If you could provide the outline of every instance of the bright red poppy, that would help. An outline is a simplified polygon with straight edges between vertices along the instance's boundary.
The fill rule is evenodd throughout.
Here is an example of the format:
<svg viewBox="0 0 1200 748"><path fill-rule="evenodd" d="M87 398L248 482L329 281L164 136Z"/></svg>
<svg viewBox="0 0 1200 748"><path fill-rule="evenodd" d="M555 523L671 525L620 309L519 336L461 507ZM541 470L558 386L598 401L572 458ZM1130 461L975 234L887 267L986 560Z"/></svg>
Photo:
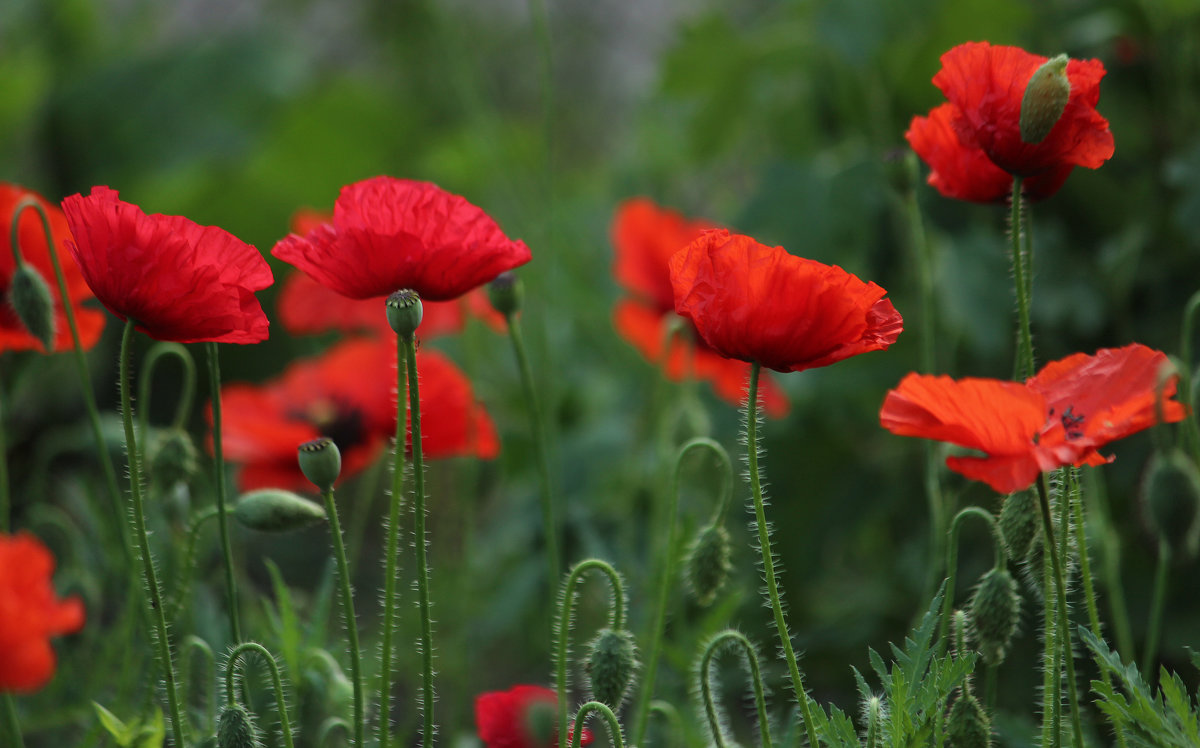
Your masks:
<svg viewBox="0 0 1200 748"><path fill-rule="evenodd" d="M56 660L49 637L76 632L83 626L85 615L82 602L77 598L57 599L51 580L55 562L49 550L33 535L26 533L7 535L0 533L0 692L28 693L38 690L50 680L55 668Z"/></svg>
<svg viewBox="0 0 1200 748"><path fill-rule="evenodd" d="M42 343L29 333L6 300L7 294L16 266L10 243L13 212L19 202L27 196L36 200L47 213L56 254L61 267L83 347L88 350L98 341L104 327L105 315L101 310L83 308L80 303L94 297L75 261L63 248L63 242L71 235L62 211L36 193L8 183L0 183L0 352L42 349ZM37 270L49 287L55 303L55 351L66 350L73 346L42 224L36 210L27 209L22 213L18 239L23 259Z"/></svg>
<svg viewBox="0 0 1200 748"><path fill-rule="evenodd" d="M888 348L903 330L903 320L879 285L861 280L841 268L790 255L781 247L768 247L747 236L732 234L725 230L708 231L672 257L669 264L677 312L692 321L707 344L719 354L783 372L822 367L865 352Z"/></svg>
<svg viewBox="0 0 1200 748"><path fill-rule="evenodd" d="M344 186L334 206L333 223L319 225L303 236L291 234L277 243L271 254L301 269L318 282L345 296L358 299L382 297L401 289L414 289L423 300L442 301L453 299L532 259L530 250L523 242L510 240L484 211L465 200L430 183L381 176Z"/></svg>
<svg viewBox="0 0 1200 748"><path fill-rule="evenodd" d="M557 698L554 690L536 685L517 685L507 691L488 692L477 696L475 704L475 713L478 736L487 748L550 748L557 745L554 726L556 718ZM547 739L539 739L531 733L539 727L535 723L540 721L545 722ZM580 737L580 744L586 746L592 742L591 732L585 729ZM541 714L536 713L540 708Z"/></svg>
<svg viewBox="0 0 1200 748"><path fill-rule="evenodd" d="M263 385L233 384L222 388L223 447L226 458L242 464L238 484L243 491L272 486L305 491L310 485L299 469L295 456L297 445L322 436L332 438L341 450L343 479L361 471L376 458L395 434L396 351L394 343L386 339L362 339L338 343L318 358L292 363L279 378ZM432 459L471 455L486 459L496 456L499 446L495 428L485 410L476 402L467 378L443 355L433 350L422 350L417 354L422 409L437 415L422 421L422 441L425 456Z"/></svg>
<svg viewBox="0 0 1200 748"><path fill-rule="evenodd" d="M1148 427L1156 423L1155 401L1159 372L1168 360L1164 354L1136 343L1121 348L1099 350L1095 355L1077 354L1049 364L1025 383L973 378L954 380L945 376L909 374L887 395L880 413L881 425L895 434L940 440L983 452L984 456L954 456L947 459L947 467L969 478L982 481L1003 495L1029 487L1043 473L1066 465L1103 464L1113 460L1098 453L1102 446ZM1162 416L1167 423L1186 417L1186 407L1174 399L1177 377L1172 377L1163 388Z"/></svg>
<svg viewBox="0 0 1200 748"><path fill-rule="evenodd" d="M199 225L184 217L144 213L138 206L119 200L117 191L97 185L87 197L76 194L63 200L63 209L75 241L66 242L96 297L121 320L134 319L138 330L156 339L186 343L206 341L234 343L257 343L268 337L268 321L254 293L272 284L272 273L259 251L220 228Z"/></svg>
<svg viewBox="0 0 1200 748"><path fill-rule="evenodd" d="M614 325L620 335L632 344L651 362L664 366L665 375L673 381L694 377L710 382L718 396L730 403L739 404L744 400L749 367L746 363L724 357L707 346L689 322L689 332L673 338L670 353L664 365L663 349L669 325L677 318L674 312L674 296L668 263L672 255L715 225L703 220L691 220L672 210L661 208L647 198L633 198L622 203L617 209L612 228L612 241L615 251L614 276L635 298L620 301L614 311ZM769 417L784 417L790 409L790 403L781 388L771 378L762 378L760 389L760 402Z"/></svg>
<svg viewBox="0 0 1200 748"><path fill-rule="evenodd" d="M1042 141L1028 144L1021 137L1020 124L1022 100L1031 77L1049 59L1011 46L994 46L986 42L970 42L955 47L941 56L942 68L932 80L949 102L933 110L928 118L915 118L906 136L917 152L933 169L929 182L949 197L986 202L1001 199L1000 176L980 162L980 154L1003 172L1034 180L1025 186L1033 198L1047 197L1059 188L1073 167L1099 168L1114 152L1114 141L1106 119L1095 110L1099 99L1099 84L1106 71L1099 60L1069 60L1065 71L1070 84L1069 98L1059 119Z"/></svg>

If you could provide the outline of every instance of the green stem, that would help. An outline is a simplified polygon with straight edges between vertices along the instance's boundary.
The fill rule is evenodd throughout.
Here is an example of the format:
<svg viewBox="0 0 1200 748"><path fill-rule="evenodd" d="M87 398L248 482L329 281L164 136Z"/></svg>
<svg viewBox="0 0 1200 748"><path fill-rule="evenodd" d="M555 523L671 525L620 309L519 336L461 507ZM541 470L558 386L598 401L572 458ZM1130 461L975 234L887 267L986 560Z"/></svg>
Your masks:
<svg viewBox="0 0 1200 748"><path fill-rule="evenodd" d="M726 748L721 722L713 693L711 681L713 661L716 656L726 644L740 646L743 651L744 659L749 670L751 684L753 688L762 748L771 748L772 744L766 710L764 690L757 653L747 638L739 632L732 630L726 630L713 637L706 646L699 666L698 675L701 696L714 744L719 748Z"/></svg>
<svg viewBox="0 0 1200 748"><path fill-rule="evenodd" d="M1141 665L1142 674L1147 683L1152 683L1156 680L1153 676L1152 670L1158 658L1159 644L1168 578L1171 553L1170 546L1164 541L1160 539L1147 639Z"/></svg>
<svg viewBox="0 0 1200 748"><path fill-rule="evenodd" d="M1192 344L1195 316L1200 307L1200 291L1196 291L1189 299L1185 307L1181 329L1180 350L1181 367L1179 381L1179 401L1184 403L1191 410L1183 425L1184 438L1195 461L1200 465L1200 425L1198 425L1193 388L1195 368L1192 356Z"/></svg>
<svg viewBox="0 0 1200 748"><path fill-rule="evenodd" d="M184 638L181 648L180 661L180 679L181 687L185 692L184 700L185 706L188 700L186 695L191 686L191 673L190 664L193 652L197 652L203 656L208 667L203 681L208 685L208 694L206 705L208 720L205 731L216 731L216 669L215 654L207 642L194 635L189 635Z"/></svg>
<svg viewBox="0 0 1200 748"><path fill-rule="evenodd" d="M330 738L336 730L342 730L348 738L352 733L350 726L344 719L337 717L328 717L321 725L318 730L316 744L318 746L323 747L327 745Z"/></svg>
<svg viewBox="0 0 1200 748"><path fill-rule="evenodd" d="M612 748L625 748L620 724L613 712L607 705L596 701L589 701L582 705L577 712L571 743L571 748L580 748L583 729L586 719L593 713L599 713L604 720L608 729Z"/></svg>
<svg viewBox="0 0 1200 748"><path fill-rule="evenodd" d="M347 525L347 544L348 560L353 577L357 574L359 557L362 551L363 541L369 519L374 516L374 506L379 485L380 475L387 460L381 458L373 461L364 471L356 485L354 499Z"/></svg>
<svg viewBox="0 0 1200 748"><path fill-rule="evenodd" d="M142 476L134 421L129 378L129 361L131 344L135 323L132 318L126 322L121 344L119 367L120 396L130 474L130 494L133 510L129 513L136 539L151 609L150 614L154 626L153 635L159 665L165 676L173 739L176 748L184 748L187 744L184 739L184 726L177 691L176 678L161 593L148 540L142 498Z"/></svg>
<svg viewBox="0 0 1200 748"><path fill-rule="evenodd" d="M231 638L234 644L240 643L242 639L238 614L238 601L235 583L233 560L228 522L226 491L225 468L222 445L221 403L219 359L217 343L210 341L207 345L207 355L210 378L210 390L212 399L214 472L214 482L216 489L219 531L223 557Z"/></svg>
<svg viewBox="0 0 1200 748"><path fill-rule="evenodd" d="M404 482L407 412L405 347L401 337L397 335L397 417L393 453L392 476L385 561L383 626L381 645L381 663L379 693L380 712L378 732L380 748L387 748L391 739L391 700L390 685L393 672L392 657L396 601L396 583L398 572L400 519L404 500Z"/></svg>
<svg viewBox="0 0 1200 748"><path fill-rule="evenodd" d="M1017 381L1023 381L1027 378L1033 376L1035 363L1030 325L1031 284L1027 276L1031 275L1032 269L1026 265L1026 257L1022 245L1022 214L1021 177L1014 176L1011 206L1010 232L1014 282L1018 311L1018 346L1016 376Z"/></svg>
<svg viewBox="0 0 1200 748"><path fill-rule="evenodd" d="M280 722L280 727L285 748L294 748L291 725L278 663L273 655L263 646L254 642L244 642L235 647L230 654L226 664L225 673L226 693L229 705L234 704L235 684L238 663L246 653L253 652L259 655L267 664L272 680Z"/></svg>
<svg viewBox="0 0 1200 748"><path fill-rule="evenodd" d="M773 610L776 628L786 659L795 698L801 710L810 746L818 746L816 731L811 716L809 701L791 641L790 633L785 619L775 574L773 553L771 549L758 464L759 447L757 434L758 414L758 388L761 366L758 362L753 362L751 369L745 417L748 470L752 489L756 524L768 596Z"/></svg>
<svg viewBox="0 0 1200 748"><path fill-rule="evenodd" d="M644 667L643 679L638 703L635 712L635 729L633 735L633 744L639 746L643 745L665 626L666 611L671 583L675 577L677 533L678 523L677 519L681 477L685 457L695 449L706 448L716 456L722 472L720 498L714 518L714 524L723 517L732 497L733 468L728 454L720 444L709 438L697 438L690 441L680 449L675 463L667 517L667 540L660 572L652 626L650 632L650 644Z"/></svg>
<svg viewBox="0 0 1200 748"><path fill-rule="evenodd" d="M330 532L339 573L340 593L343 609L343 620L346 628L351 657L351 671L353 688L354 738L353 745L357 748L364 747L364 714L360 648L359 644L357 620L354 608L353 594L349 570L333 489L330 488L321 492L330 524Z"/></svg>
<svg viewBox="0 0 1200 748"><path fill-rule="evenodd" d="M423 715L422 745L427 748L433 744L436 727L434 717L433 644L430 596L430 576L427 557L428 545L426 534L426 518L420 402L415 337L403 340L407 366L412 440L412 459L414 479L414 542L416 549L416 569L421 626L422 685L421 708Z"/></svg>
<svg viewBox="0 0 1200 748"><path fill-rule="evenodd" d="M1044 598L1043 627L1044 650L1043 655L1043 694L1042 713L1043 717L1041 745L1057 748L1061 743L1061 663L1058 658L1057 636L1056 632L1057 622L1056 614L1057 606L1052 567L1050 561L1053 540L1043 535L1042 584Z"/></svg>
<svg viewBox="0 0 1200 748"><path fill-rule="evenodd" d="M518 321L515 313L506 316L510 337L517 362L535 444L535 451L540 487L540 494L548 563L549 583L548 589L553 590L560 576L559 528L551 488L544 423L536 394L532 373Z"/></svg>
<svg viewBox="0 0 1200 748"><path fill-rule="evenodd" d="M598 559L587 559L576 564L570 571L562 587L559 603L559 614L555 625L556 647L556 686L558 717L558 748L567 748L567 710L566 689L568 670L567 665L570 633L573 628L573 611L577 584L588 571L597 570L605 574L611 586L609 628L619 630L624 626L625 606L623 585L619 574L609 563Z"/></svg>
<svg viewBox="0 0 1200 748"><path fill-rule="evenodd" d="M199 534L208 520L218 517L218 507L208 507L194 514L189 525L184 561L181 567L175 593L168 618L177 625L187 603L187 598L189 594L192 574L194 567Z"/></svg>
<svg viewBox="0 0 1200 748"><path fill-rule="evenodd" d="M668 702L661 700L655 700L650 703L650 714L660 714L668 725L667 730L668 738L665 748L677 748L683 728L682 720L677 710Z"/></svg>
<svg viewBox="0 0 1200 748"><path fill-rule="evenodd" d="M14 701L10 693L4 693L1 698L4 715L4 720L7 727L5 733L8 737L5 741L5 745L10 745L14 748L24 748L25 745Z"/></svg>
<svg viewBox="0 0 1200 748"><path fill-rule="evenodd" d="M937 652L939 656L945 651L947 631L952 613L957 571L957 555L958 535L962 523L967 517L975 516L985 521L991 532L995 559L994 564L995 568L1003 568L1006 563L1006 553L995 518L988 512L977 506L963 508L954 518L949 529L949 541L946 547L946 559L948 579L939 626Z"/></svg>
<svg viewBox="0 0 1200 748"><path fill-rule="evenodd" d="M1076 686L1076 678L1071 641L1070 625L1066 603L1066 588L1065 577L1059 550L1054 543L1054 535L1053 524L1050 516L1048 479L1046 473L1042 473L1037 484L1041 509L1043 529L1049 551L1054 579L1057 606L1056 637L1058 641L1058 649L1066 663L1067 679L1067 688L1070 706L1074 741L1076 748L1083 748L1083 741L1080 712ZM1068 522L1065 503L1060 505L1060 522L1064 536L1062 540L1065 545ZM1055 677L1060 677L1056 670Z"/></svg>
<svg viewBox="0 0 1200 748"><path fill-rule="evenodd" d="M159 342L151 347L145 357L139 381L139 433L144 440L148 438L148 423L153 376L159 360L166 355L174 356L179 362L183 370L183 377L180 394L175 414L171 424L172 428L181 428L191 411L196 387L196 373L194 360L185 346L174 342Z"/></svg>

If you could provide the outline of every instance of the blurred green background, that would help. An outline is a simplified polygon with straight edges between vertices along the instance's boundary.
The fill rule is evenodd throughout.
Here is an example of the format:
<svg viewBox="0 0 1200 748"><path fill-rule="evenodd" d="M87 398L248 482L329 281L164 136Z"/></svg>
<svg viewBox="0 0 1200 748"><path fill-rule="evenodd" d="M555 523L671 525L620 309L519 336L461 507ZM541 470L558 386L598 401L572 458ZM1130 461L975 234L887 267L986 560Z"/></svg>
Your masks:
<svg viewBox="0 0 1200 748"><path fill-rule="evenodd" d="M225 228L267 253L300 206L329 210L341 185L378 174L430 180L482 207L533 249L534 261L521 270L529 299L524 321L553 434L552 467L568 519L567 560L596 555L614 560L629 577L635 624L648 620L658 484L665 469L645 419L651 397L678 397L612 328L611 308L621 293L610 274L609 222L619 200L638 194L869 278L887 288L909 329L890 351L779 379L794 401L789 418L766 423L766 467L793 628L815 696L856 711L851 665L866 670L867 650L900 638L927 603L928 523L920 444L880 430L876 413L886 390L918 366L920 309L903 201L916 190L934 258L936 370L959 375L1008 377L1012 370L1014 320L1002 207L957 203L906 177L907 122L944 100L930 81L942 52L965 40L983 40L1105 62L1100 108L1116 137L1116 156L1098 171L1077 170L1058 195L1034 208L1035 268L1034 334L1040 360L1137 341L1177 354L1182 306L1200 282L1200 5L1194 0L995 2L988 0L721 2L582 0L292 1L5 0L0 9L0 176L55 199L105 183L148 212L175 213ZM477 692L548 680L547 606L532 455L509 342L475 322L459 339L433 341L465 367L498 423L505 448L495 464L444 463L433 468L433 551L440 638L440 717L446 742L473 733L471 703ZM89 475L85 459L54 475L48 496L20 492L36 483L31 458L48 433L84 429L68 356L47 360L0 356L13 410L8 414L19 525L40 501L66 505ZM755 597L756 572L742 513L733 512L738 590L718 613L703 613L676 596L661 689L685 707L685 679L698 637L729 615L770 653L772 634ZM1117 462L1103 471L1124 548L1122 571L1137 641L1145 625L1155 547L1140 519L1135 487L1152 442L1144 434L1116 446ZM310 597L326 557L327 538L317 531L300 543L238 535L249 600L271 594L263 559L275 558L302 602ZM294 357L319 351L330 339L289 339L277 325L264 345L222 348L224 380L266 380ZM1200 644L1200 587L1192 564L1173 573L1163 659L1193 679L1182 646ZM112 701L104 686L61 677L35 704L34 727L73 736L91 726L87 700ZM1036 625L1027 602L1018 651L1002 676L1001 708L1014 715L1032 714ZM92 356L97 393L113 408L116 324ZM712 436L737 450L737 413L701 387ZM986 541L967 530L959 595L991 560ZM943 484L956 503L997 507L987 488L947 474ZM695 485L682 512L691 527L706 516L711 498ZM63 670L93 667L84 647L66 642ZM378 576L366 562L358 586L369 612ZM153 419L167 419L174 389L158 386ZM195 626L220 644L220 619L209 611ZM191 424L198 438L205 428L199 404ZM69 574L81 588L89 582L83 568ZM212 600L222 599L211 563ZM273 315L273 288L260 296Z"/></svg>

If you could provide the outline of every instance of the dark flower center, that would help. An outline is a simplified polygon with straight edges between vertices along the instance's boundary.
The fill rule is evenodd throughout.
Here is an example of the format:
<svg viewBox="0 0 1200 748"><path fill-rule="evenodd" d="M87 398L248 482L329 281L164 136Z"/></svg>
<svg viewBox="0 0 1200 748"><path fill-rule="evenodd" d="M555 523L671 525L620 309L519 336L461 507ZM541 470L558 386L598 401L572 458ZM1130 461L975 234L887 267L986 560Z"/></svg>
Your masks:
<svg viewBox="0 0 1200 748"><path fill-rule="evenodd" d="M1083 436L1083 432L1080 428L1085 418L1084 414L1075 414L1073 411L1073 405L1069 405L1061 415L1060 420L1067 439L1076 439ZM1052 418L1055 414L1055 409L1051 408L1049 414Z"/></svg>
<svg viewBox="0 0 1200 748"><path fill-rule="evenodd" d="M314 401L305 412L295 414L300 418L313 424L320 434L333 440L340 450L344 452L366 441L363 412L341 398Z"/></svg>

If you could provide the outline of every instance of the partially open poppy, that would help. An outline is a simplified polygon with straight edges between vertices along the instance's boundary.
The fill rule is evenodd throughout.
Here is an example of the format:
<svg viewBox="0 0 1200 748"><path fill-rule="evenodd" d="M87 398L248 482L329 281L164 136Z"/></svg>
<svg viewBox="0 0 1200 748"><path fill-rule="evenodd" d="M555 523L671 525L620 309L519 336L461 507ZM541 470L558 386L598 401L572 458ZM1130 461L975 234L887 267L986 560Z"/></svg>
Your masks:
<svg viewBox="0 0 1200 748"><path fill-rule="evenodd" d="M183 217L145 213L137 206L120 200L117 191L97 185L87 197L76 194L63 200L63 209L74 240L66 242L90 287L102 304L123 320L134 319L137 329L156 339L186 343L206 341L236 343L256 343L268 338L268 322L254 293L272 284L272 273L259 251L220 228L199 225Z"/></svg>
<svg viewBox="0 0 1200 748"><path fill-rule="evenodd" d="M1100 350L1094 355L1077 354L1049 364L1025 383L975 378L956 380L943 376L908 374L896 389L889 391L880 412L881 424L894 434L940 440L983 452L985 456L952 456L946 461L949 468L1006 494L1029 487L1041 473L1067 465L1100 464L1113 460L1098 453L1102 446L1153 425L1157 419L1155 401L1159 372L1167 360L1164 354L1136 343L1122 348ZM1172 377L1163 388L1162 417L1167 423L1181 420L1187 413L1185 406L1173 400L1177 377Z"/></svg>
<svg viewBox="0 0 1200 748"><path fill-rule="evenodd" d="M58 206L48 202L36 193L8 183L0 183L0 351L11 350L15 351L41 349L41 343L27 331L6 299L16 266L10 242L13 213L18 203L27 197L36 200L47 213L55 252L61 266L83 347L88 350L98 341L104 327L105 315L101 310L84 308L79 304L93 296L77 264L62 244L71 236L66 220ZM21 214L18 238L23 259L36 269L49 286L55 305L55 324L54 351L70 349L73 344L42 224L35 210L27 209Z"/></svg>
<svg viewBox="0 0 1200 748"><path fill-rule="evenodd" d="M52 678L56 661L49 637L75 632L83 626L85 614L82 602L77 598L57 599L51 581L55 561L49 550L33 535L26 533L7 535L0 533L0 692L32 693L44 686Z"/></svg>
<svg viewBox="0 0 1200 748"><path fill-rule="evenodd" d="M446 301L457 297L532 259L529 249L523 242L510 240L484 211L464 199L430 183L380 176L344 186L336 202L332 223L318 225L303 236L292 234L277 242L271 254L294 265L320 283L345 296L358 299L382 297L401 289L414 289L424 301Z"/></svg>
<svg viewBox="0 0 1200 748"><path fill-rule="evenodd" d="M479 695L475 702L475 713L478 736L487 748L550 748L557 745L555 725L557 698L553 690L537 685L517 685L507 691L488 692ZM580 744L587 747L592 741L591 731L585 729L580 737Z"/></svg>
<svg viewBox="0 0 1200 748"><path fill-rule="evenodd" d="M766 247L750 237L713 229L671 257L670 268L677 312L692 321L707 344L721 355L783 372L826 366L864 352L886 349L897 339L903 328L903 321L881 286L863 281L842 269L788 254L782 247Z"/></svg>

